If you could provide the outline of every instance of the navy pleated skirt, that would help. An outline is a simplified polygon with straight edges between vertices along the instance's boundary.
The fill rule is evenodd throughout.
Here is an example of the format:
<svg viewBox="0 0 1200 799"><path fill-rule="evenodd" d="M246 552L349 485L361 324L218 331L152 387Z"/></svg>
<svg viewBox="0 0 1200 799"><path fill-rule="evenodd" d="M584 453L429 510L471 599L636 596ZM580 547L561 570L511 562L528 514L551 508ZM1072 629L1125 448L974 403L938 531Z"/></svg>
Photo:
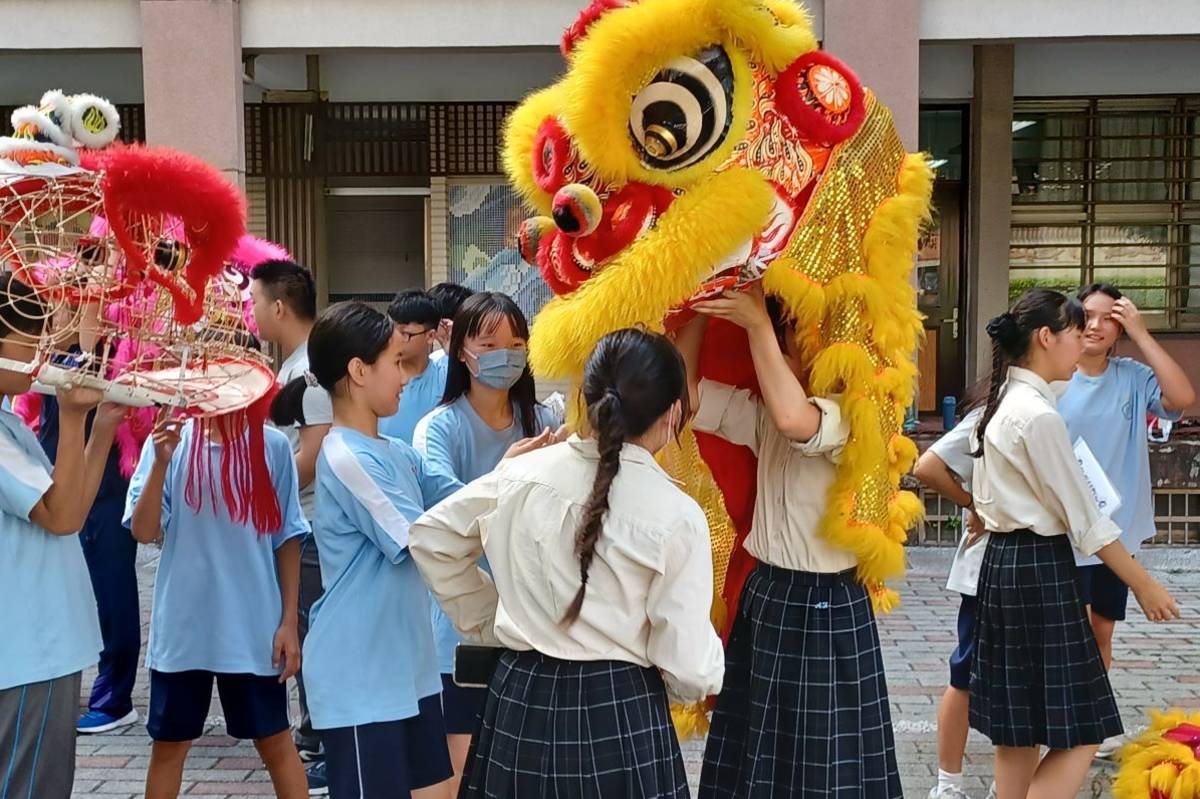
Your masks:
<svg viewBox="0 0 1200 799"><path fill-rule="evenodd" d="M980 572L974 657L970 682L970 724L997 745L1019 747L1044 746L1059 750L1098 743L1123 731L1119 713L1078 586L1072 546L1065 535L1046 537L1027 531L991 534Z"/></svg>

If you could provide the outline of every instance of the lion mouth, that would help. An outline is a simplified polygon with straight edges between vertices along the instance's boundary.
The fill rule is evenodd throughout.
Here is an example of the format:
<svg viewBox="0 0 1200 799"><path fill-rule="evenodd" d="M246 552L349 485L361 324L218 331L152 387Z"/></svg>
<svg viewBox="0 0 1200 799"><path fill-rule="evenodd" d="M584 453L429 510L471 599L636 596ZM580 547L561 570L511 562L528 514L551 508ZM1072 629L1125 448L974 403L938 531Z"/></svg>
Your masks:
<svg viewBox="0 0 1200 799"><path fill-rule="evenodd" d="M537 265L552 290L559 296L569 294L604 269L637 241L653 234L658 222L669 209L674 197L667 189L631 184L603 201L604 216L596 230L588 235L575 235L563 230L549 217L535 217L522 225L520 251L527 262ZM668 310L668 314L684 309L696 302L748 284L761 279L768 264L782 253L797 224L800 211L780 186L774 186L774 199L771 211L760 230L745 238L724 257L710 267L698 282L694 293Z"/></svg>
<svg viewBox="0 0 1200 799"><path fill-rule="evenodd" d="M599 199L602 215L596 224L584 228L567 218L536 217L525 222L520 233L521 256L528 262L537 265L551 288L559 295L569 294L653 229L675 199L669 189L633 183L613 192L607 192Z"/></svg>
<svg viewBox="0 0 1200 799"><path fill-rule="evenodd" d="M727 257L715 264L707 277L702 280L695 293L672 311L682 310L699 301L719 295L727 290L735 290L763 278L767 266L782 253L798 222L799 213L780 187L775 186L774 202L769 216L763 228L756 234L743 240Z"/></svg>

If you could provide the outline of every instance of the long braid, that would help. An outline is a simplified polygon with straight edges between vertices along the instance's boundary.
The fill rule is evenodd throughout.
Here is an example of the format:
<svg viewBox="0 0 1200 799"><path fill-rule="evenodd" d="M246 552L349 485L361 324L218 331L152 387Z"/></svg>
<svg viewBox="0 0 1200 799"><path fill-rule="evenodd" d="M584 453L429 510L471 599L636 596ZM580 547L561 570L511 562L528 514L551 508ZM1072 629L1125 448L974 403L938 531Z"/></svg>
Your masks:
<svg viewBox="0 0 1200 799"><path fill-rule="evenodd" d="M972 453L972 457L982 457L984 446L983 442L985 429L996 411L999 403L999 394L1006 375L1007 361L1003 346L998 338L992 338L992 369L989 382L986 402L983 412L975 430L978 443L976 450Z"/></svg>
<svg viewBox="0 0 1200 799"><path fill-rule="evenodd" d="M609 508L609 491L620 467L620 454L625 441L626 433L621 411L621 400L616 391L610 388L590 409L589 421L597 437L599 462L592 489L584 508L582 521L576 534L575 554L579 558L581 585L561 622L565 625L571 625L579 616L586 591L590 568L602 527L603 518Z"/></svg>

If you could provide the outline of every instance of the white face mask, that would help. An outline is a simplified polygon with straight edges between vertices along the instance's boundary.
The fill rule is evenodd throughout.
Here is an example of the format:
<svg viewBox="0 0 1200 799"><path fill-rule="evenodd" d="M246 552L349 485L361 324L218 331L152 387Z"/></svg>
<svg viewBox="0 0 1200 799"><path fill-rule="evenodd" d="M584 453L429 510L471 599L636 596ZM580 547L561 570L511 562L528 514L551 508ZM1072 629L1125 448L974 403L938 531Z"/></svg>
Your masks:
<svg viewBox="0 0 1200 799"><path fill-rule="evenodd" d="M673 404L668 412L665 437L661 445L655 451L656 453L666 448L677 434L679 429L680 415L680 406L677 404Z"/></svg>

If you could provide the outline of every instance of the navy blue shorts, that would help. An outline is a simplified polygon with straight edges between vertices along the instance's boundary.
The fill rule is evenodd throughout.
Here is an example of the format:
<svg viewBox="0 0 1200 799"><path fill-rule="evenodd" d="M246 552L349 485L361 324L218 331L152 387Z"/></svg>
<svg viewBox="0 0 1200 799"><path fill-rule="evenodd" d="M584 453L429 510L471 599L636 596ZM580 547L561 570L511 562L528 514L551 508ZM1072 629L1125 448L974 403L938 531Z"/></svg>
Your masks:
<svg viewBox="0 0 1200 799"><path fill-rule="evenodd" d="M319 730L324 748L331 799L375 799L379 797L406 797L413 790L437 784L449 779L453 773L448 751L439 695L435 695L419 700L419 716L402 720Z"/></svg>
<svg viewBox="0 0 1200 799"><path fill-rule="evenodd" d="M950 677L950 686L965 691L970 689L970 676L974 651L977 601L976 597L963 594L957 618L958 644L949 659Z"/></svg>
<svg viewBox="0 0 1200 799"><path fill-rule="evenodd" d="M473 735L477 730L479 717L487 698L487 688L463 688L453 682L452 675L442 673L441 677L443 686L442 699L442 709L447 733Z"/></svg>
<svg viewBox="0 0 1200 799"><path fill-rule="evenodd" d="M1122 621L1126 619L1126 608L1128 603L1129 589L1105 563L1078 567L1078 581L1080 593L1085 604L1090 605L1093 613L1113 621Z"/></svg>
<svg viewBox="0 0 1200 799"><path fill-rule="evenodd" d="M178 742L195 740L203 734L210 706L213 682L215 678L228 733L233 738L256 740L267 738L290 729L287 687L278 681L278 677L247 674L227 674L198 670L179 672L162 672L151 670L147 730L153 741Z"/></svg>

